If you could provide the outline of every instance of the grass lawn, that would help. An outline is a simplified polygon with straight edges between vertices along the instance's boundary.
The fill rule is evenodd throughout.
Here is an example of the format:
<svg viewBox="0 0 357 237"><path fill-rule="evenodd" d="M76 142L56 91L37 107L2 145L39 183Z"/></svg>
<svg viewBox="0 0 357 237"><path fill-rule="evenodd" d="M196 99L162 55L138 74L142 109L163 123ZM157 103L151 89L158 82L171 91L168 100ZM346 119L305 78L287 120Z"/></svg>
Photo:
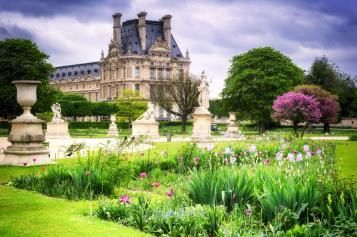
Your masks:
<svg viewBox="0 0 357 237"><path fill-rule="evenodd" d="M336 148L336 166L338 170L340 166L341 168L341 176L344 178L353 178L355 187L357 187L357 171L356 173L357 167L357 141L350 141L348 142L338 142Z"/></svg>
<svg viewBox="0 0 357 237"><path fill-rule="evenodd" d="M131 228L122 226L112 222L102 221L95 217L89 216L91 202L87 201L80 201L76 202L67 200L47 197L36 193L12 188L4 186L0 186L0 236L91 236L120 236L124 237L135 236L151 236L142 233Z"/></svg>

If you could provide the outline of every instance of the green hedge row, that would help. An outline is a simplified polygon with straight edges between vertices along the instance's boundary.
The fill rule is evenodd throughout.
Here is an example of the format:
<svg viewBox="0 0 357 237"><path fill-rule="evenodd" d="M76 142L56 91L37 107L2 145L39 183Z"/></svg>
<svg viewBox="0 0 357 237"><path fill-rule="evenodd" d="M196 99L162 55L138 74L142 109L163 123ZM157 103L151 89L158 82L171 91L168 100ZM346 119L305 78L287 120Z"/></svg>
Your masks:
<svg viewBox="0 0 357 237"><path fill-rule="evenodd" d="M0 129L9 129L9 125L8 121L0 121Z"/></svg>
<svg viewBox="0 0 357 237"><path fill-rule="evenodd" d="M177 126L181 126L181 121L163 121L161 122L160 123L160 127L164 127ZM192 126L192 121L187 121L187 125L190 126Z"/></svg>
<svg viewBox="0 0 357 237"><path fill-rule="evenodd" d="M69 129L88 129L92 128L101 129L108 129L109 127L110 122L108 121L103 121L99 122L69 122ZM120 129L126 129L130 127L128 122L118 122L116 126Z"/></svg>

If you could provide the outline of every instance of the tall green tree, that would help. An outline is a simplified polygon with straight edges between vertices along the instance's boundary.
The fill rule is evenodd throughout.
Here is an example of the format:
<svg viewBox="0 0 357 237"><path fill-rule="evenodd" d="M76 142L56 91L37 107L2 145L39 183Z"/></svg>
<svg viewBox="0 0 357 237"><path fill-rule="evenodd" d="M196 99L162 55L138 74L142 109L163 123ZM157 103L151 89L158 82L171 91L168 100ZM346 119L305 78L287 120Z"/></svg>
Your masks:
<svg viewBox="0 0 357 237"><path fill-rule="evenodd" d="M125 90L122 96L118 99L116 103L117 107L117 116L120 117L124 118L130 123L135 120L147 110L147 103L144 99L139 96L138 92L137 92L133 90Z"/></svg>
<svg viewBox="0 0 357 237"><path fill-rule="evenodd" d="M357 98L355 81L351 76L346 73L342 72L337 65L330 60L325 56L320 57L316 57L313 62L309 72L305 76L306 83L320 86L325 90L333 94L338 96L341 109L341 116L357 116L357 113L355 105L357 102Z"/></svg>
<svg viewBox="0 0 357 237"><path fill-rule="evenodd" d="M291 59L271 47L265 47L263 48L254 48L245 53L233 57L224 88L222 92L222 97L226 108L230 111L238 111L238 119L247 119L255 121L259 126L259 131L264 133L266 124L271 120L272 106L274 99L279 95L290 90L295 86L302 83L304 79L303 71L294 64Z"/></svg>
<svg viewBox="0 0 357 237"><path fill-rule="evenodd" d="M1 41L0 42L0 117L4 117L9 119L17 115L21 114L22 110L20 106L17 104L16 95L16 88L11 82L15 80L37 80L42 81L37 90L37 101L32 110L33 113L51 111L50 107L55 101L55 95L59 92L49 85L49 80L50 74L53 70L52 65L48 63L48 55L38 49L37 45L29 40L23 39L6 39Z"/></svg>

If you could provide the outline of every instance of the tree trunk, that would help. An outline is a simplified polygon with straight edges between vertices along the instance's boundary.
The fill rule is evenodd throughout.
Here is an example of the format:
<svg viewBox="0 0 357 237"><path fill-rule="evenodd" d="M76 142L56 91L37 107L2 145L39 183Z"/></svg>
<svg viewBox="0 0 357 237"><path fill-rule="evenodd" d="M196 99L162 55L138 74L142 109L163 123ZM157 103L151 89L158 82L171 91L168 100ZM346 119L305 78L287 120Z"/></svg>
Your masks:
<svg viewBox="0 0 357 237"><path fill-rule="evenodd" d="M330 124L327 122L325 122L324 125L323 129L324 127L324 131L322 132L326 133L330 133Z"/></svg>
<svg viewBox="0 0 357 237"><path fill-rule="evenodd" d="M304 126L303 127L302 133L301 134L301 138L303 138L305 132L308 127L309 127L310 123L306 122Z"/></svg>
<svg viewBox="0 0 357 237"><path fill-rule="evenodd" d="M296 136L298 136L298 131L297 133L298 129L298 122L297 121L293 121L293 127L295 135Z"/></svg>
<svg viewBox="0 0 357 237"><path fill-rule="evenodd" d="M185 115L181 116L181 121L182 119L181 126L181 132L184 133L186 132L187 116L188 115Z"/></svg>
<svg viewBox="0 0 357 237"><path fill-rule="evenodd" d="M265 124L263 120L259 120L258 125L259 134L263 134L265 131Z"/></svg>

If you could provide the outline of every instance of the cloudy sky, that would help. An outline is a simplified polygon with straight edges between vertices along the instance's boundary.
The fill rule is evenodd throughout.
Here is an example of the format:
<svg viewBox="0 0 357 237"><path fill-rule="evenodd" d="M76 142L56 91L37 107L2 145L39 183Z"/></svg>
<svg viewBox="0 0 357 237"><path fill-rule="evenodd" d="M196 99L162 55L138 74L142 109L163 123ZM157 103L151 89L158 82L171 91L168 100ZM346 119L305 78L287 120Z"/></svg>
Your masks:
<svg viewBox="0 0 357 237"><path fill-rule="evenodd" d="M272 46L290 57L298 66L307 71L315 57L325 55L337 64L344 71L353 75L357 75L357 0L298 0L294 1L288 0L242 0L238 1L200 0L195 1L181 0L176 1L162 0L135 0L131 1L113 0L0 0L0 39L18 37L30 38L37 43L39 47L50 55L50 62L56 66L98 61L102 48L105 52L112 35L112 20L111 15L116 12L121 12L123 21L136 18L138 12L144 11L148 12L147 19L157 20L166 14L172 14L172 32L182 52L189 48L192 63L190 72L199 74L202 70L206 71L211 82L211 97L217 96L223 87L232 56L243 53L251 48L257 47Z"/></svg>

